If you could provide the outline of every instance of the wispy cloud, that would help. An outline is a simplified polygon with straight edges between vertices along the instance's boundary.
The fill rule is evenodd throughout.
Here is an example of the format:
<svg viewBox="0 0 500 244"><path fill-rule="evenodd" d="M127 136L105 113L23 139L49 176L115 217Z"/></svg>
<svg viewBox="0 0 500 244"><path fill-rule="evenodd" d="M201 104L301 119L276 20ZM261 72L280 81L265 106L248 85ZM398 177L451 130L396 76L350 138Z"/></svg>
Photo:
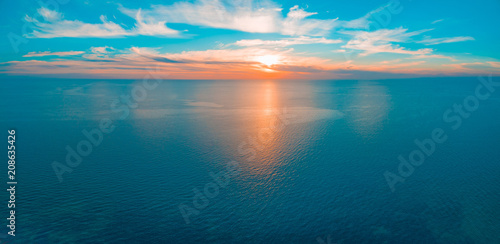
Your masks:
<svg viewBox="0 0 500 244"><path fill-rule="evenodd" d="M166 27L166 25L167 21L165 21L143 20L142 16L141 15L141 10L139 9L136 14L135 16L136 24L135 32L138 34L142 35L157 36L179 36L179 31Z"/></svg>
<svg viewBox="0 0 500 244"><path fill-rule="evenodd" d="M90 49L90 53L87 53L82 56L88 60L90 59L101 60L108 59L109 57L109 55L114 55L116 50L115 48L107 46L103 46L99 47L91 47Z"/></svg>
<svg viewBox="0 0 500 244"><path fill-rule="evenodd" d="M194 2L178 2L171 5L154 5L149 9L129 9L120 5L119 10L135 20L135 26L130 29L125 29L121 24L110 21L103 15L99 16L101 23L87 23L77 20L71 20L65 19L63 14L43 7L38 9L38 13L43 17L43 21L28 16L24 19L33 24L33 32L24 36L31 38L80 37L118 37L138 35L180 37L183 32L167 27L167 23L178 23L215 28L237 30L252 33L280 33L286 35L300 36L301 35L320 36L327 33L336 26L336 19L317 19L310 17L317 14L316 12L308 12L296 5L289 9L284 17L282 9L273 2L268 0L258 1L249 0L239 1L198 0Z"/></svg>
<svg viewBox="0 0 500 244"><path fill-rule="evenodd" d="M370 25L374 23L374 21L378 22L378 26L387 22L391 20L391 15L395 14L399 14L403 9L400 2L397 0L391 0L386 4L380 7L369 12L360 18L348 21L339 21L339 25L344 28L353 29L363 29L368 30L370 29ZM383 27L382 25L378 27Z"/></svg>
<svg viewBox="0 0 500 244"><path fill-rule="evenodd" d="M414 51L406 49L394 43L399 43L408 42L412 36L418 35L429 30L423 30L411 32L406 32L409 30L402 28L398 28L394 29L383 29L371 32L363 31L343 31L344 34L352 35L354 37L345 45L341 47L345 48L365 51L359 55L364 56L377 53L394 53L416 55L422 55L431 53L433 50L428 48L420 49Z"/></svg>
<svg viewBox="0 0 500 244"><path fill-rule="evenodd" d="M451 61L456 61L458 60L452 57L438 54L428 54L424 55L416 55L408 58L411 59L447 59Z"/></svg>
<svg viewBox="0 0 500 244"><path fill-rule="evenodd" d="M278 22L278 27L281 27L281 33L287 35L324 35L336 25L335 21L338 19L318 20L320 19L305 19L308 17L317 14L316 12L307 12L302 9L300 9L298 5L293 6L295 7L290 8L286 18L279 23Z"/></svg>
<svg viewBox="0 0 500 244"><path fill-rule="evenodd" d="M434 45L446 43L450 43L459 42L476 40L472 37L468 36L460 36L458 37L454 37L436 38L430 38L419 41L417 42L427 45Z"/></svg>
<svg viewBox="0 0 500 244"><path fill-rule="evenodd" d="M308 12L296 6L289 9L285 17L282 14L283 9L273 2L268 0L258 1L247 0L243 1L198 0L193 2L177 2L171 5L154 5L149 9L143 9L142 13L147 20L156 22L179 23L215 28L236 30L253 33L279 33L287 35L323 35L334 27L336 19L316 19L308 17L318 14L315 12ZM124 14L134 17L138 10L134 9L129 9L122 6L120 9Z"/></svg>
<svg viewBox="0 0 500 244"><path fill-rule="evenodd" d="M101 47L91 47L91 52L97 54L107 54L109 51L116 50L112 47L105 46Z"/></svg>
<svg viewBox="0 0 500 244"><path fill-rule="evenodd" d="M84 53L84 51L73 51L59 52L55 52L46 51L42 52L30 52L27 54L23 55L23 57L35 57L52 56L66 56L79 55Z"/></svg>
<svg viewBox="0 0 500 244"><path fill-rule="evenodd" d="M199 0L192 2L177 2L171 5L154 5L149 9L143 9L142 12L145 19L159 21L166 21L170 23L182 23L199 26L204 26L216 28L240 30L245 32L262 33L268 33L277 31L276 27L274 24L280 17L281 8L269 1L264 1L256 3L252 1L237 1L226 3L216 0L211 1L205 0ZM134 9L129 9L122 6L119 8L121 12L130 16L134 16L138 10Z"/></svg>
<svg viewBox="0 0 500 244"><path fill-rule="evenodd" d="M107 20L105 16L101 16L100 19L102 23L96 24L90 24L75 20L67 20L63 19L63 15L55 11L43 7L38 9L38 13L44 16L50 16L49 18L45 18L44 21L40 21L29 16L26 16L26 21L33 23L33 32L25 35L26 37L33 38L43 38L66 37L104 37L123 36L129 34L119 25Z"/></svg>
<svg viewBox="0 0 500 244"><path fill-rule="evenodd" d="M435 24L440 22L444 20L445 19L439 19L437 20L436 20L432 22L431 23L431 24Z"/></svg>
<svg viewBox="0 0 500 244"><path fill-rule="evenodd" d="M247 39L241 40L229 45L233 45L247 47L255 46L282 47L290 46L295 45L318 44L335 44L340 43L343 41L338 39L333 40L324 38L325 37L318 38L303 36L299 37L293 38L286 38L278 40L271 40L251 39Z"/></svg>
<svg viewBox="0 0 500 244"><path fill-rule="evenodd" d="M142 18L139 9L134 16L136 23L135 28L127 30L118 24L108 20L104 15L99 16L101 23L96 23L92 24L83 22L78 20L66 20L61 13L43 7L38 9L38 13L44 17L43 21L27 16L26 15L25 20L33 24L33 32L24 35L29 38L44 38L67 37L115 37L141 35L160 36L168 36L172 37L179 36L179 31L171 29L165 26L165 22L160 22L144 21Z"/></svg>

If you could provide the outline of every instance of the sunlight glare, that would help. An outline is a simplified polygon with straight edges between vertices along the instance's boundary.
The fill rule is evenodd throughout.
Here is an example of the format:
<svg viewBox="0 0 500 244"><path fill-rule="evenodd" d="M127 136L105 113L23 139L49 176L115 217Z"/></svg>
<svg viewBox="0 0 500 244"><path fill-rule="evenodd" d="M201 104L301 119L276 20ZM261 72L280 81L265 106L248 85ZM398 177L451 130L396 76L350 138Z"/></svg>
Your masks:
<svg viewBox="0 0 500 244"><path fill-rule="evenodd" d="M262 56L258 56L256 60L261 63L268 66L271 66L275 64L279 63L279 57L275 55L266 55Z"/></svg>

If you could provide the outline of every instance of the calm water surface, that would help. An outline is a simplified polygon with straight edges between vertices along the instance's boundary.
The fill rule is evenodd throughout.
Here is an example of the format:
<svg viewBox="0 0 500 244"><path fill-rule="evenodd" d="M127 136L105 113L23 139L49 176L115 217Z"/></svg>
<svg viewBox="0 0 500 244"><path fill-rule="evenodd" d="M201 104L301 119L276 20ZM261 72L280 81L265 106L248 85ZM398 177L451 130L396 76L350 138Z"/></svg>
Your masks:
<svg viewBox="0 0 500 244"><path fill-rule="evenodd" d="M102 80L8 79L2 79L0 128L6 142L7 129L17 129L17 222L15 243L329 243L378 243L500 243L500 125L500 91L495 92L454 131L443 119L443 113L474 93L479 81L475 78L418 79L371 81L167 81L139 96L141 101L125 106L134 88L142 86L142 81ZM413 140L430 138L434 128L442 128L448 137L403 183L397 183L393 193L384 178L384 171L398 173L399 155L406 157L417 148ZM76 149L78 143L86 138L83 132L95 129L103 119L111 119L114 131L103 135L103 141L70 172L64 174L61 184L51 166L54 161L66 164L66 146ZM227 163L234 161L239 162L225 187L218 187L212 175L227 172ZM179 207L189 212L187 225ZM8 218L6 205L1 215ZM208 184L209 198L203 191ZM3 194L4 203L9 194Z"/></svg>

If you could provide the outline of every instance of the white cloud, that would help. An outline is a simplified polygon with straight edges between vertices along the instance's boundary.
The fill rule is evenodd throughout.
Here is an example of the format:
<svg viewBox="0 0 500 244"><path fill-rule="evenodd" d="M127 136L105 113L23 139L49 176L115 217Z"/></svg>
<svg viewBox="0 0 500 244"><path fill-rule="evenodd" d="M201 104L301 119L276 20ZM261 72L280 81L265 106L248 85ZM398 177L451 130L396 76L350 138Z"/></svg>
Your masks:
<svg viewBox="0 0 500 244"><path fill-rule="evenodd" d="M178 36L179 32L175 30L167 28L164 22L157 22L143 21L140 15L140 10L135 14L136 22L136 27L130 30L126 30L118 24L107 20L106 16L102 15L100 17L101 23L96 23L92 24L82 22L78 20L68 20L64 19L62 14L42 7L37 11L44 17L45 21L40 21L27 15L25 19L33 24L33 32L25 35L27 38L44 38L67 37L114 37L140 35L153 35L174 36Z"/></svg>
<svg viewBox="0 0 500 244"><path fill-rule="evenodd" d="M317 13L304 10L297 5L284 10L269 0L193 0L189 2L179 2L169 5L154 5L147 9L127 9L120 6L120 11L134 19L135 23L127 27L101 16L99 23L85 23L78 20L69 20L61 13L43 8L37 9L41 17L35 19L26 15L26 20L34 24L33 32L27 37L49 38L56 37L115 37L141 35L177 37L181 36L181 32L167 27L171 23L180 23L205 27L236 30L253 33L279 33L288 37L271 40L259 39L245 39L226 45L220 45L215 50L188 51L173 53L161 53L162 48L144 48L134 47L124 50L116 50L109 46L92 47L85 53L81 51L57 52L30 52L23 57L66 56L83 54L81 60L75 60L71 56L65 59L58 57L49 62L39 60L13 61L8 64L22 72L43 72L79 73L110 74L127 77L128 74L138 74L149 65L160 65L164 70L180 77L186 76L199 78L216 77L223 74L231 74L224 77L245 77L253 71L278 71L295 75L337 71L360 71L383 72L406 72L410 69L417 74L421 71L434 69L431 64L444 61L427 59L446 59L458 61L451 57L433 53L432 48L410 49L400 46L403 43L419 43L427 45L473 40L474 38L465 36L446 38L416 37L429 30L409 31L405 28L369 30L370 25L393 8L390 4L374 10L362 17L351 21L340 21L336 19L316 19ZM335 44L344 42L339 39L328 39L321 36L335 28L341 28L342 38L348 37L342 45L327 46L337 50L328 50L333 59L307 56L307 52L295 53L290 46L313 44ZM368 65L362 61L360 65L350 60L339 63L339 53L358 53L362 56L378 53L393 53L410 55L395 61L386 61ZM454 67L464 69L472 64L451 64L444 67L450 70ZM490 68L498 69L500 62L490 62L485 64ZM379 55L384 57L396 55Z"/></svg>
<svg viewBox="0 0 500 244"><path fill-rule="evenodd" d="M361 31L345 31L341 33L355 36L345 45L341 48L346 48L365 51L360 56L364 56L377 53L394 53L416 55L421 55L430 54L433 50L428 48L415 50L415 51L405 49L394 43L410 42L410 37L418 35L429 30L423 30L411 32L407 32L407 29L401 28L397 28L395 29L383 29L371 32Z"/></svg>
<svg viewBox="0 0 500 244"><path fill-rule="evenodd" d="M435 24L440 22L444 20L445 19L439 19L437 20L436 20L432 22L431 23L431 24Z"/></svg>
<svg viewBox="0 0 500 244"><path fill-rule="evenodd" d="M55 11L47 9L48 8L40 8L36 11L47 21L51 21L56 20L61 18L62 16L61 14Z"/></svg>
<svg viewBox="0 0 500 244"><path fill-rule="evenodd" d="M461 36L457 37L453 37L437 38L430 38L420 41L417 42L420 43L427 45L434 45L446 43L460 42L465 41L469 41L476 40L472 37L468 36Z"/></svg>
<svg viewBox="0 0 500 244"><path fill-rule="evenodd" d="M144 21L141 15L141 10L139 9L136 14L135 18L137 22L136 25L136 29L137 33L142 35L157 36L165 35L170 36L175 36L179 35L179 31L171 29L167 27L166 26L166 21Z"/></svg>
<svg viewBox="0 0 500 244"><path fill-rule="evenodd" d="M68 20L62 19L62 14L52 15L57 17L47 19L43 22L30 18L29 16L25 19L33 23L33 32L25 36L32 38L43 38L66 37L102 37L123 36L129 34L119 25L107 20L105 16L101 16L100 19L102 23L96 24L90 24L75 20ZM42 7L38 12L46 12Z"/></svg>
<svg viewBox="0 0 500 244"><path fill-rule="evenodd" d="M153 5L151 9L143 9L142 12L144 18L150 21L166 21L169 23L183 23L193 25L225 29L231 29L257 33L268 33L278 31L274 24L280 17L280 9L273 3L269 1L264 1L257 3L250 1L232 1L225 4L218 0L199 0L192 2L177 2L171 5ZM137 10L120 7L120 10L125 14L132 16L136 15Z"/></svg>
<svg viewBox="0 0 500 244"><path fill-rule="evenodd" d="M281 8L271 1L267 0L258 1L248 0L231 1L211 0L199 0L192 2L177 2L171 5L153 5L151 9L142 9L142 13L145 19L156 22L179 23L215 28L236 30L253 33L279 33L287 35L321 35L332 29L335 25L334 23L336 19L329 19L325 20L309 18L309 17L318 13L305 11L297 6L290 8L285 18L283 16ZM138 10L128 9L124 7L119 7L122 12L132 17L136 14Z"/></svg>
<svg viewBox="0 0 500 244"><path fill-rule="evenodd" d="M41 7L38 11L44 20L38 20L26 15L26 21L33 23L33 32L26 35L27 37L36 38L71 37L114 37L140 35L159 36L179 37L182 32L166 27L167 23L179 23L223 29L228 29L254 33L278 33L297 36L304 35L316 36L325 34L336 26L336 19L317 19L309 17L318 14L314 12L308 12L298 6L291 7L284 17L281 8L269 0L256 1L252 0L226 1L214 0L199 0L192 2L177 2L171 5L154 5L149 9L130 9L120 6L120 11L136 21L134 28L126 29L121 25L107 19L104 15L100 16L101 23L87 23L77 20L67 20L61 13Z"/></svg>
<svg viewBox="0 0 500 244"><path fill-rule="evenodd" d="M300 9L298 5L293 6L295 7L290 8L286 18L282 22L281 33L287 35L324 35L336 25L335 21L338 19L329 19L325 20L313 19L305 19L308 17L317 14L316 12L307 12L302 9Z"/></svg>
<svg viewBox="0 0 500 244"><path fill-rule="evenodd" d="M73 51L59 52L55 52L46 51L42 52L30 52L22 57L35 57L52 56L66 56L79 55L85 53L82 51Z"/></svg>

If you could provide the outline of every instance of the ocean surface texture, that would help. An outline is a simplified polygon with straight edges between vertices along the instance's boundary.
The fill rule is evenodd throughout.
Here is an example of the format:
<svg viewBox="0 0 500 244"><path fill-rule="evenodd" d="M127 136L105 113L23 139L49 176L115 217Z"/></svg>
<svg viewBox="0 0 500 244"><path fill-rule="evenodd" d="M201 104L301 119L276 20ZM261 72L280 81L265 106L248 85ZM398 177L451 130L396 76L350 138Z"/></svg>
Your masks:
<svg viewBox="0 0 500 244"><path fill-rule="evenodd" d="M478 77L365 81L162 81L29 79L2 79L0 94L4 102L0 108L0 127L6 145L8 129L16 129L17 188L16 195L16 243L343 243L500 243L500 87L483 87ZM6 225L8 214L6 204L1 215ZM7 203L8 193L4 191L1 202ZM486 97L477 98L477 90ZM6 176L7 162L2 172Z"/></svg>

